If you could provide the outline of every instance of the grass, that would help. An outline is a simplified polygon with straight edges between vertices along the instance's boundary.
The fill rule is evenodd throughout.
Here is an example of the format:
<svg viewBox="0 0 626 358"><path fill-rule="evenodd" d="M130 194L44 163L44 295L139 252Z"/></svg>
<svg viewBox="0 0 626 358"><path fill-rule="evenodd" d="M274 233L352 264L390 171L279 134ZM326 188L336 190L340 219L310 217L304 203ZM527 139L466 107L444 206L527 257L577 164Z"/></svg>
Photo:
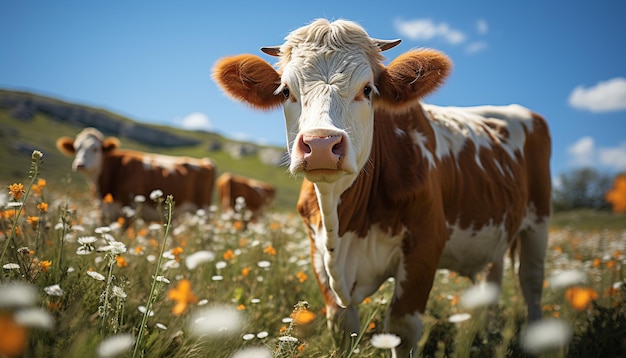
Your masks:
<svg viewBox="0 0 626 358"><path fill-rule="evenodd" d="M245 349L253 357L340 357L337 345L326 327L321 296L309 263L309 244L300 219L292 212L273 211L256 223L243 223L238 215L226 215L217 210L182 216L173 222L147 223L139 219L100 224L88 195L63 181L45 180L46 169L34 158L28 175L21 180L23 188L12 187L17 198L9 195L8 182L0 182L5 201L0 207L0 333L0 356L49 357L224 357L243 356ZM626 355L626 298L624 280L626 233L624 226L601 230L587 230L564 225L553 228L547 258L546 286L543 299L544 317L554 319L564 327L565 341L538 354L547 357L617 357ZM425 333L418 346L422 357L526 357L525 307L510 262L506 271L499 308L464 309L460 303L471 283L452 272L439 270L424 318ZM363 330L355 339L355 357L390 357L389 351L372 347L371 336L383 332L384 313L394 287L391 281L359 306ZM166 198L157 198L164 214L177 208ZM541 336L529 344L537 349ZM12 165L29 167L20 161Z"/></svg>

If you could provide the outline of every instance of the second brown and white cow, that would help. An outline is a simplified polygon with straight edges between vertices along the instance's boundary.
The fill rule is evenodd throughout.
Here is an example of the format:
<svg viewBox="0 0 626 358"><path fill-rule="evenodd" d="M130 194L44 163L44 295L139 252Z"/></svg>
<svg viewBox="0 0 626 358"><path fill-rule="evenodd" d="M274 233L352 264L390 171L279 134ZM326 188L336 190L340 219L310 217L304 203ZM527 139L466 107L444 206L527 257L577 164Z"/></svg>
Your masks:
<svg viewBox="0 0 626 358"><path fill-rule="evenodd" d="M216 169L211 160L206 158L201 159L171 156L121 149L119 140L114 137L105 138L101 132L94 128L85 128L75 138L62 137L57 140L57 148L63 153L74 156L72 169L85 175L91 188L99 201L109 194L113 197L113 203L102 203L103 216L113 219L120 215L120 208L124 206L133 206L136 196L142 196L151 202L149 195L156 190L161 190L164 197L171 194L175 202L175 212L207 208L211 205ZM164 218L150 205L144 205L142 214L143 218L149 220L160 220Z"/></svg>
<svg viewBox="0 0 626 358"><path fill-rule="evenodd" d="M236 201L241 197L245 202L245 208L252 213L252 220L258 218L264 208L271 204L275 197L276 193L276 188L272 184L228 172L225 172L219 176L216 182L216 188L221 204L222 210L227 211L233 211L236 206Z"/></svg>
<svg viewBox="0 0 626 358"><path fill-rule="evenodd" d="M395 290L385 320L385 330L401 337L401 344L395 349L399 357L409 357L423 331L420 315L424 313L437 268L445 267L472 278L491 264L490 280L497 282L501 279L503 258L514 240L520 236L519 276L530 320L541 318L541 298L551 205L551 179L549 165L551 141L546 123L541 116L519 105L460 108L421 104L420 99L437 88L450 72L451 62L443 53L428 49L410 50L384 66L382 52L401 42L372 39L358 24L348 21L319 19L291 32L281 46L262 48L263 52L279 58L276 70L260 57L247 54L224 58L215 65L213 79L233 98L265 110L282 106L285 114L291 174L305 176L297 206L309 232L313 266L324 297L330 326L343 328L344 338L360 329L356 306L390 277L395 277Z"/></svg>

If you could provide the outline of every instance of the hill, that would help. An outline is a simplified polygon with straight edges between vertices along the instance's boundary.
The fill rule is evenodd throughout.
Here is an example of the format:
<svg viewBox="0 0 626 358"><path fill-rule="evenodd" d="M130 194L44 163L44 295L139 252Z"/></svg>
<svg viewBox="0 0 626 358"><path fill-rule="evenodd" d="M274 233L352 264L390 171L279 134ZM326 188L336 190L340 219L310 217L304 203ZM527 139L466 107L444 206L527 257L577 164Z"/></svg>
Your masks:
<svg viewBox="0 0 626 358"><path fill-rule="evenodd" d="M210 157L217 165L219 174L225 171L229 171L275 184L278 189L275 209L294 211L301 181L290 177L285 167L279 165L284 153L284 148L260 146L254 144L230 140L215 133L200 131L191 131L175 128L141 123L105 110L67 102L33 93L4 90L0 90L0 172L0 185L3 187L16 181L25 181L28 177L30 157L34 149L44 152L44 164L42 177L48 179L51 185L61 186L69 178L77 193L85 192L86 184L85 179L70 170L72 158L64 156L56 149L55 142L60 136L74 136L85 127L96 127L108 136L117 136L121 141L122 147L132 149L169 155L182 155L194 157Z"/></svg>

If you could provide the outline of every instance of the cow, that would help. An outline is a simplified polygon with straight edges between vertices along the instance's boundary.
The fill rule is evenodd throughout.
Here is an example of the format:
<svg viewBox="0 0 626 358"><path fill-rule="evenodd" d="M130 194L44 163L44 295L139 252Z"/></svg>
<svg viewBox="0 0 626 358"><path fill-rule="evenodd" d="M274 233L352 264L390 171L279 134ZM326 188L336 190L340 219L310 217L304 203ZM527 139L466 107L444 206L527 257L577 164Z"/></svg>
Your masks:
<svg viewBox="0 0 626 358"><path fill-rule="evenodd" d="M175 202L175 212L182 212L204 208L208 209L212 202L212 195L215 179L216 167L209 158L200 159L185 157L169 156L124 149L120 149L120 141L115 137L104 137L102 133L94 128L85 128L75 137L60 137L55 144L61 152L73 157L72 170L84 174L92 191L102 206L102 216L111 219L121 215L120 209L125 206L133 206L136 195L148 198L154 190L161 190L164 197L171 194ZM144 219L157 221L164 219L152 205L143 205L141 215ZM114 202L108 203L104 198L110 194Z"/></svg>
<svg viewBox="0 0 626 358"><path fill-rule="evenodd" d="M372 39L359 24L346 20L318 19L288 34L283 45L260 48L265 53L279 58L275 68L257 55L246 54L220 58L214 66L212 77L228 96L262 110L283 107L287 131L290 174L304 177L297 206L310 237L312 263L325 303L329 327L343 332L344 350L352 332L359 332L358 303L374 293L390 277L395 278L395 288L384 322L384 329L402 339L395 353L400 357L410 356L423 332L420 315L424 314L437 268L448 268L473 279L489 267L488 281L500 284L504 256L513 242L519 242L519 278L530 321L540 319L545 254L551 213L550 136L546 121L538 114L519 105L463 107L444 107L422 103L421 99L439 87L450 73L452 65L447 55L432 49L415 49L405 52L384 66L382 52L399 44L400 40Z"/></svg>
<svg viewBox="0 0 626 358"><path fill-rule="evenodd" d="M264 208L271 204L275 197L276 189L272 184L228 172L225 172L219 176L216 182L216 189L218 193L221 206L223 211L234 211L236 206L236 202L241 196L245 201L245 208L250 211L252 215L250 219L254 220L258 218Z"/></svg>

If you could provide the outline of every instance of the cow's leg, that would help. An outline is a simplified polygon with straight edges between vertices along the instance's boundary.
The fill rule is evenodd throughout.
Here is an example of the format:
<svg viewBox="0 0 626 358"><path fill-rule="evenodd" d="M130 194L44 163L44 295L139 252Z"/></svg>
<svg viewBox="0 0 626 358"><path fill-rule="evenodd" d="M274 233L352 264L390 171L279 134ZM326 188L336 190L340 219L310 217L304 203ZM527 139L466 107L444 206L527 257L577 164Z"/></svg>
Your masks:
<svg viewBox="0 0 626 358"><path fill-rule="evenodd" d="M417 357L417 344L423 333L423 325L421 321L421 315L418 311L397 315L393 312L393 308L390 308L385 318L385 330L400 337L401 341L400 345L394 349L397 357L411 357L411 352L413 352L413 357Z"/></svg>
<svg viewBox="0 0 626 358"><path fill-rule="evenodd" d="M541 319L542 315L541 306L541 300L544 277L544 267L548 236L548 220L544 220L544 222L526 230L521 233L520 248L520 263L519 274L520 284L524 298L528 308L528 317L529 321L533 321Z"/></svg>

